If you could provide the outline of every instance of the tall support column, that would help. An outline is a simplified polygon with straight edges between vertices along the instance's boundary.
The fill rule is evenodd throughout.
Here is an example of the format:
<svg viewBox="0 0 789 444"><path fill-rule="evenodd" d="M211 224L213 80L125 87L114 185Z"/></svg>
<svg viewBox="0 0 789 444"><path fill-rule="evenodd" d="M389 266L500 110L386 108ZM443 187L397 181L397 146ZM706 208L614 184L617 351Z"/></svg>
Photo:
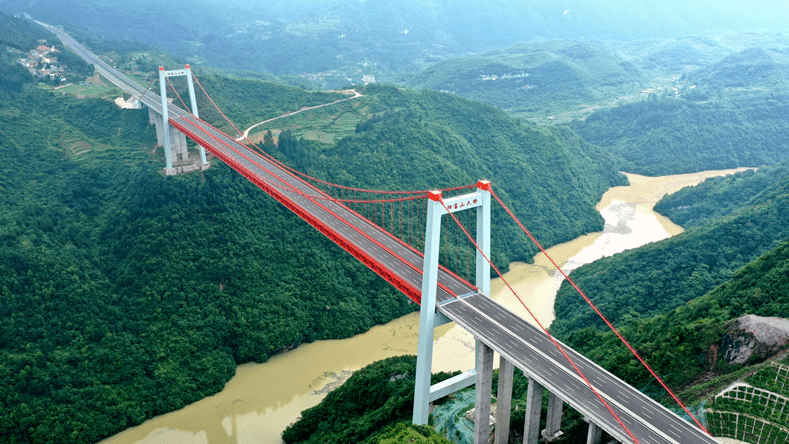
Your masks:
<svg viewBox="0 0 789 444"><path fill-rule="evenodd" d="M490 218L491 202L490 197L491 183L487 180L479 180L476 185L477 190L481 193L481 204L477 209L477 226L476 241L480 251L476 251L476 271L475 278L477 287L480 293L489 296L491 292L490 281L490 265L485 258L490 259ZM480 383L486 370L480 366L484 363L478 358L490 350L491 369L490 370L492 379L492 350L480 341L476 341L476 353L477 357L476 364L477 376L475 418L476 430L475 444L486 444L489 433L489 420L484 418L484 441L481 437L479 416L481 408L487 407L485 418L490 417L490 397L492 384L485 389L480 387ZM480 398L480 390L484 390L485 398ZM481 406L481 400L486 399L485 406Z"/></svg>
<svg viewBox="0 0 789 444"><path fill-rule="evenodd" d="M588 424L587 444L601 444L602 438L602 429L594 423L590 421Z"/></svg>
<svg viewBox="0 0 789 444"><path fill-rule="evenodd" d="M490 237L491 187L490 181L486 180L481 180L477 182L477 189L482 192L482 205L477 208L477 242L480 249L485 256L490 259L490 250L491 242ZM476 253L476 285L480 292L489 296L491 291L490 286L490 265L478 250Z"/></svg>
<svg viewBox="0 0 789 444"><path fill-rule="evenodd" d="M177 156L180 155L183 161L188 161L188 153L187 149L186 136L175 128L170 126L170 135L171 145L173 153L173 159L177 161Z"/></svg>
<svg viewBox="0 0 789 444"><path fill-rule="evenodd" d="M510 415L512 399L512 391L514 367L512 363L502 356L500 356L498 386L496 416L495 431L495 440L494 444L507 444L509 440L510 422Z"/></svg>
<svg viewBox="0 0 789 444"><path fill-rule="evenodd" d="M562 435L561 428L563 401L551 391L549 398L547 415L546 428L542 433L543 437L546 442L552 442Z"/></svg>
<svg viewBox="0 0 789 444"><path fill-rule="evenodd" d="M154 123L157 139L157 147L162 146L164 146L164 131L163 124L161 120L162 119L157 118Z"/></svg>
<svg viewBox="0 0 789 444"><path fill-rule="evenodd" d="M493 360L494 353L493 349L481 342L477 340L478 350L476 359L477 367L476 401L474 417L475 427L475 444L487 444L490 434L490 424Z"/></svg>
<svg viewBox="0 0 789 444"><path fill-rule="evenodd" d="M420 315L420 323L416 374L414 408L412 420L414 424L423 425L428 424L432 364L433 342L436 313L436 299L441 220L441 201L442 196L440 191L433 191L429 193L425 242L425 247Z"/></svg>
<svg viewBox="0 0 789 444"><path fill-rule="evenodd" d="M170 141L170 134L169 119L167 107L168 102L167 101L164 67L160 65L159 70L160 95L162 106L162 119L164 146L166 164L166 168L165 170L166 174L174 174L174 171L172 167L172 155Z"/></svg>
<svg viewBox="0 0 789 444"><path fill-rule="evenodd" d="M527 399L525 415L523 444L537 444L539 440L540 421L543 395L543 386L530 377L528 380Z"/></svg>
<svg viewBox="0 0 789 444"><path fill-rule="evenodd" d="M181 141L179 137L180 132L174 127L170 126L169 129L169 133L170 143L173 163L178 161L178 156L182 154L183 148Z"/></svg>
<svg viewBox="0 0 789 444"><path fill-rule="evenodd" d="M198 110L194 88L193 80L190 66L188 63L185 67L191 106L192 113L195 117L199 118ZM198 144L201 159L201 163L204 165L207 164L206 156L204 147Z"/></svg>
<svg viewBox="0 0 789 444"><path fill-rule="evenodd" d="M188 161L187 139L185 134L180 132L181 131L177 131L179 140L179 143L182 148L181 150L182 154L182 158L184 161Z"/></svg>

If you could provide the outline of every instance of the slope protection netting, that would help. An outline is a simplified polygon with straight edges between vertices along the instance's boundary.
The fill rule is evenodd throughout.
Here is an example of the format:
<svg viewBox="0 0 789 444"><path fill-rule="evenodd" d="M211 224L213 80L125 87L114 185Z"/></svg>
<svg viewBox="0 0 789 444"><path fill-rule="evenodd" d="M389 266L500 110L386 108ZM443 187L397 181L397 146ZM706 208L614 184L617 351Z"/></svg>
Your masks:
<svg viewBox="0 0 789 444"><path fill-rule="evenodd" d="M710 433L714 436L733 438L742 441L755 444L784 444L789 442L789 429L784 428L763 419L744 413L711 410L706 413L708 423L710 424Z"/></svg>

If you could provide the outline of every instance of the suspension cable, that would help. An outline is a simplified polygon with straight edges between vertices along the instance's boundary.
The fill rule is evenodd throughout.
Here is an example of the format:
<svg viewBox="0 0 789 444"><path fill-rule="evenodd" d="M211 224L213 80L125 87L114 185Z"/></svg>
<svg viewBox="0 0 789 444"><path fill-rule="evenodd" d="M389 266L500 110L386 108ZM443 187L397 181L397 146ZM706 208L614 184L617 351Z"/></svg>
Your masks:
<svg viewBox="0 0 789 444"><path fill-rule="evenodd" d="M169 77L165 77L168 83L176 96L180 101L184 108L182 109L187 110L191 109L186 105L184 101L181 97L177 90L171 82ZM166 100L166 97L163 99Z"/></svg>
<svg viewBox="0 0 789 444"><path fill-rule="evenodd" d="M350 187L333 183L319 179L292 168L286 165L263 150L240 131L216 104L204 88L197 77L193 72L193 77L211 103L223 117L235 130L242 137L269 160L292 173L321 184L346 190L364 192L374 194L427 194L430 190L396 191L374 190ZM475 184L444 189L443 191L455 191L473 188Z"/></svg>
<svg viewBox="0 0 789 444"><path fill-rule="evenodd" d="M709 434L709 432L681 401L665 383L618 331L596 306L592 301L580 288L558 265L548 254L546 250L526 228L512 212L503 202L495 192L491 189L491 193L501 206L548 259L553 265L582 297L615 334L619 339L660 384L671 396L705 433Z"/></svg>
<svg viewBox="0 0 789 444"><path fill-rule="evenodd" d="M442 199L438 199L443 207L468 238L473 243L477 250L485 260L495 271L507 287L516 297L534 320L548 337L554 345L562 354L569 363L592 391L636 444L639 444L639 442L614 411L608 403L599 393L558 342L548 331L544 326L518 295L504 277L497 266L488 258L476 242L462 225L454 214L447 207Z"/></svg>

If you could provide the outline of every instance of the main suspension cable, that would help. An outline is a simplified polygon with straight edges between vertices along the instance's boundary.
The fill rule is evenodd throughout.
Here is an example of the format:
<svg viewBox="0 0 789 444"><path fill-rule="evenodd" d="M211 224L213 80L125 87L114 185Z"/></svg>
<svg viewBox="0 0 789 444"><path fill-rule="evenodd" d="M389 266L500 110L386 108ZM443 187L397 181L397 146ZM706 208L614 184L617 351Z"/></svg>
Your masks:
<svg viewBox="0 0 789 444"><path fill-rule="evenodd" d="M614 417L619 424L636 444L640 444L638 440L625 425L609 404L599 393L583 373L577 366L557 340L553 337L539 320L518 295L504 277L497 266L488 258L476 242L462 225L454 214L447 207L442 199L438 199L443 207L472 243L480 254L485 260L495 271L502 280L506 286L516 297L534 320L551 341L586 384Z"/></svg>
<svg viewBox="0 0 789 444"><path fill-rule="evenodd" d="M548 254L546 250L526 228L493 190L490 191L493 196L509 215L563 276L570 284L583 298L629 350L671 396L705 433L709 434L709 432L681 401L657 374L636 351L632 346L618 331L596 306L592 301L580 288L559 266Z"/></svg>
<svg viewBox="0 0 789 444"><path fill-rule="evenodd" d="M286 165L279 160L267 153L245 135L224 113L216 104L204 88L194 72L193 77L205 95L220 114L233 128L236 132L262 155L279 166L294 174L315 182L328 186L340 189L376 194L427 194L430 190L393 191L383 190L377 190L358 188L341 185L319 179L302 172ZM475 184L443 189L443 191L456 191L473 188Z"/></svg>

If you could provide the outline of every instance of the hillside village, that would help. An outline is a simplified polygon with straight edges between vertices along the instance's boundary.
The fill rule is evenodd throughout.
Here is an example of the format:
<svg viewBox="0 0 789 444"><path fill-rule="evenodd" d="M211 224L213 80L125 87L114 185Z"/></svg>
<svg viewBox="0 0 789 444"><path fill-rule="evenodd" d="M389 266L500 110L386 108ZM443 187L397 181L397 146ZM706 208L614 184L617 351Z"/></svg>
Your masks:
<svg viewBox="0 0 789 444"><path fill-rule="evenodd" d="M28 53L19 52L26 55L17 59L17 63L27 69L34 76L40 79L45 80L64 82L67 80L64 76L65 71L63 67L58 64L57 55L60 51L53 46L47 46L47 40L39 40L40 45L35 48L28 51Z"/></svg>

